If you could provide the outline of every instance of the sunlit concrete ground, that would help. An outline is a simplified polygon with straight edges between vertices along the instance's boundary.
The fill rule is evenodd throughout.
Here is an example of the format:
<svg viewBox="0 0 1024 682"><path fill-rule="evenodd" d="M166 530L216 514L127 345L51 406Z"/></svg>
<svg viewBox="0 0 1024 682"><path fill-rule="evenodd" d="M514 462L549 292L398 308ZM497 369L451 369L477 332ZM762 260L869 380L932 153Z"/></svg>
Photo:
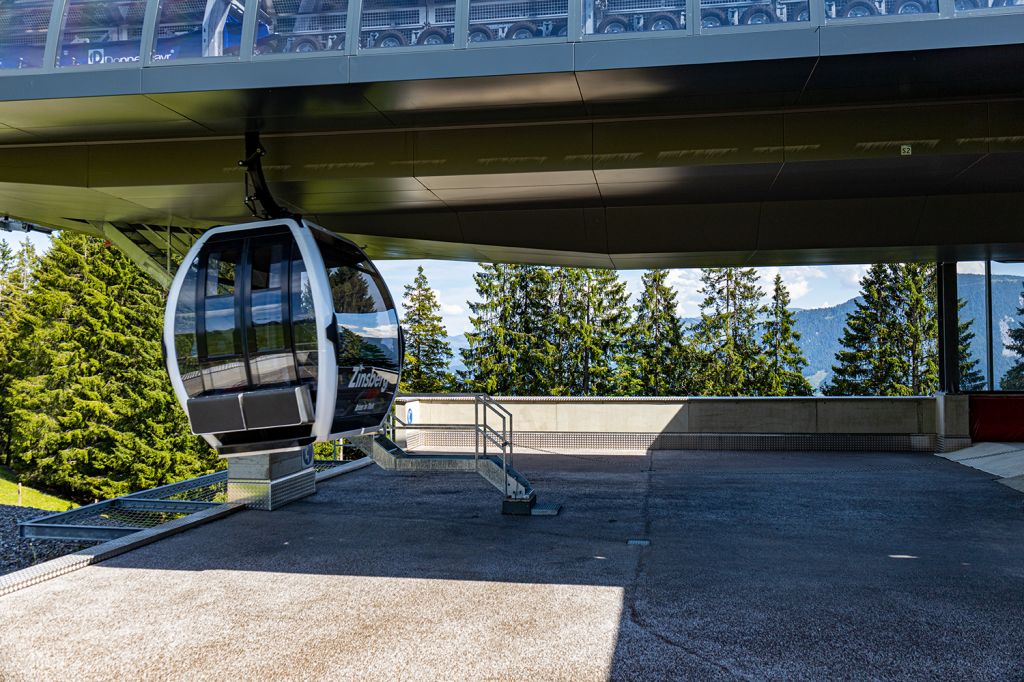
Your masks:
<svg viewBox="0 0 1024 682"><path fill-rule="evenodd" d="M905 454L751 453L674 452L651 455L579 456L520 455L516 462L533 480L543 500L566 505L556 518L502 517L497 494L476 476L400 475L371 468L327 482L314 497L272 513L248 511L0 599L0 679L443 679L597 680L606 679L1021 679L1024 675L1024 495L992 481L992 476L934 456ZM650 539L647 547L626 545L630 539Z"/></svg>

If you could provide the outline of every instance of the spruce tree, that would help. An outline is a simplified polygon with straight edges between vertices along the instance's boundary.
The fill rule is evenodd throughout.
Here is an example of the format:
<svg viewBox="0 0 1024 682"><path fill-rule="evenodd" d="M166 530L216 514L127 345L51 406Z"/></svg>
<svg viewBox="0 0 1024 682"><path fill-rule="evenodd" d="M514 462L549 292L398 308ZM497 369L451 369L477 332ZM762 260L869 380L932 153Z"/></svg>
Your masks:
<svg viewBox="0 0 1024 682"><path fill-rule="evenodd" d="M625 394L647 396L659 396L676 395L684 391L682 378L687 360L683 355L683 334L677 314L676 292L666 283L670 271L664 269L653 269L645 272L642 277L643 289L634 308L634 317L629 338L628 358L624 358L619 378L621 392Z"/></svg>
<svg viewBox="0 0 1024 682"><path fill-rule="evenodd" d="M938 386L936 291L935 266L926 264L874 264L861 282L862 291L855 310L849 314L841 343L845 349L837 353L833 381L824 389L828 395L920 395L932 393Z"/></svg>
<svg viewBox="0 0 1024 682"><path fill-rule="evenodd" d="M701 357L700 391L706 395L724 395L729 396L756 395L764 393L765 360L760 341L759 326L765 310L762 300L764 293L758 285L756 271L752 268L705 268L701 270L702 293L705 297L701 305L701 317L694 327L693 336Z"/></svg>
<svg viewBox="0 0 1024 682"><path fill-rule="evenodd" d="M81 501L108 497L213 471L220 464L210 449L189 433L185 417L173 396L159 350L164 295L133 263L103 241L68 231L53 239L52 246L37 268L34 286L26 298L20 331L26 342L21 349L23 372L13 385L17 465L27 480L65 493Z"/></svg>
<svg viewBox="0 0 1024 682"><path fill-rule="evenodd" d="M591 269L586 271L584 294L587 302L582 335L583 357L579 390L579 395L596 396L615 394L618 384L615 374L617 365L627 350L628 334L632 316L626 284L614 270Z"/></svg>
<svg viewBox="0 0 1024 682"><path fill-rule="evenodd" d="M402 321L405 344L405 365L402 376L403 391L437 393L450 390L454 381L448 369L452 353L442 321L439 302L427 279L421 265L413 282L405 286L404 304L405 314Z"/></svg>
<svg viewBox="0 0 1024 682"><path fill-rule="evenodd" d="M764 365L765 375L761 382L761 394L776 396L807 396L813 393L812 387L803 374L807 361L799 345L800 335L795 329L794 314L789 310L790 296L780 275L776 274L771 299L764 324L764 333L762 340L766 361Z"/></svg>
<svg viewBox="0 0 1024 682"><path fill-rule="evenodd" d="M893 265L873 264L861 281L861 295L855 304L855 310L849 313L840 343L844 349L836 354L838 365L833 366L833 378L824 389L825 395L891 395L905 373L896 342L898 331L896 313L898 307L893 285Z"/></svg>
<svg viewBox="0 0 1024 682"><path fill-rule="evenodd" d="M985 377L979 368L980 361L973 356L972 346L975 335L971 328L974 320L960 320L958 324L959 384L961 391L977 391L984 390L986 383ZM958 312L962 312L968 302L961 298L958 302Z"/></svg>
<svg viewBox="0 0 1024 682"><path fill-rule="evenodd" d="M460 374L468 390L507 395L544 395L550 391L555 352L552 336L552 271L548 268L526 265L484 264L474 276L479 300L469 303L472 331L466 334L469 346L462 351L466 370Z"/></svg>
<svg viewBox="0 0 1024 682"><path fill-rule="evenodd" d="M1000 380L1000 388L1004 390L1024 390L1024 292L1018 299L1018 307L1017 314L1023 318L1017 322L1016 326L1008 330L1009 342L1004 344L1004 348L1017 356L1015 363Z"/></svg>
<svg viewBox="0 0 1024 682"><path fill-rule="evenodd" d="M614 373L617 359L622 355L630 312L628 293L624 282L612 270L573 268L553 268L552 273L552 313L551 340L555 350L553 357L550 390L552 394L581 396L614 393L616 388Z"/></svg>
<svg viewBox="0 0 1024 682"><path fill-rule="evenodd" d="M15 379L22 374L21 350L25 342L21 325L26 297L32 287L34 274L38 258L34 247L29 240L25 239L15 254L5 242L0 242L0 450L3 454L3 463L9 467L13 464L14 409L16 404L13 388Z"/></svg>
<svg viewBox="0 0 1024 682"><path fill-rule="evenodd" d="M938 339L936 269L934 264L907 263L898 266L897 295L901 313L901 334L908 373L904 382L908 395L930 395L938 388L938 364L937 349Z"/></svg>

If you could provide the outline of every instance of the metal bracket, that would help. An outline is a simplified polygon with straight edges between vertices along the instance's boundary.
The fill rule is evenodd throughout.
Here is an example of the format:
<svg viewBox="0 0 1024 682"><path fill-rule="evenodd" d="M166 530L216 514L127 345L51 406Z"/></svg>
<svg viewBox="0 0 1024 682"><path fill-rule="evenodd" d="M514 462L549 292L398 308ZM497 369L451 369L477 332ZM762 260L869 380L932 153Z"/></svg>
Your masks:
<svg viewBox="0 0 1024 682"><path fill-rule="evenodd" d="M262 164L262 157L267 153L260 141L259 133L254 131L245 133L245 158L239 161L238 166L246 168L245 193L244 203L254 217L260 217L266 219L291 218L299 219L299 216L284 208L275 200L266 181Z"/></svg>

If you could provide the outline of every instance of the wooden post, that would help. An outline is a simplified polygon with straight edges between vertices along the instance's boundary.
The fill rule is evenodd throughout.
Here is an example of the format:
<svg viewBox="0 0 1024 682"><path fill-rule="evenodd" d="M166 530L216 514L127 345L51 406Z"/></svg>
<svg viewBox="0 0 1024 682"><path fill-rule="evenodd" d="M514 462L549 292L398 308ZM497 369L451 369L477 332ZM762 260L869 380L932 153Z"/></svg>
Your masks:
<svg viewBox="0 0 1024 682"><path fill-rule="evenodd" d="M18 489L18 507L23 506L22 503L22 485L19 481L17 491Z"/></svg>

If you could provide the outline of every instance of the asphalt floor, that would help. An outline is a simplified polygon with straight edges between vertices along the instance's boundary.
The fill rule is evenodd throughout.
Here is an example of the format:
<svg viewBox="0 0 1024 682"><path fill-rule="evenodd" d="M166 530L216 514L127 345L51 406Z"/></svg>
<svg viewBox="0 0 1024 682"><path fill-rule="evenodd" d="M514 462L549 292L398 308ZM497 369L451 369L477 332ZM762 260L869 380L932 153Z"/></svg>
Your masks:
<svg viewBox="0 0 1024 682"><path fill-rule="evenodd" d="M647 455L519 455L515 464L531 478L542 501L560 501L565 509L556 517L509 517L499 514L500 496L478 476L457 474L401 474L369 468L323 483L317 494L274 512L245 511L0 599L0 680L70 679L593 680L707 680L1024 679L1024 495L994 482L991 475L925 454L737 452L661 452Z"/></svg>

